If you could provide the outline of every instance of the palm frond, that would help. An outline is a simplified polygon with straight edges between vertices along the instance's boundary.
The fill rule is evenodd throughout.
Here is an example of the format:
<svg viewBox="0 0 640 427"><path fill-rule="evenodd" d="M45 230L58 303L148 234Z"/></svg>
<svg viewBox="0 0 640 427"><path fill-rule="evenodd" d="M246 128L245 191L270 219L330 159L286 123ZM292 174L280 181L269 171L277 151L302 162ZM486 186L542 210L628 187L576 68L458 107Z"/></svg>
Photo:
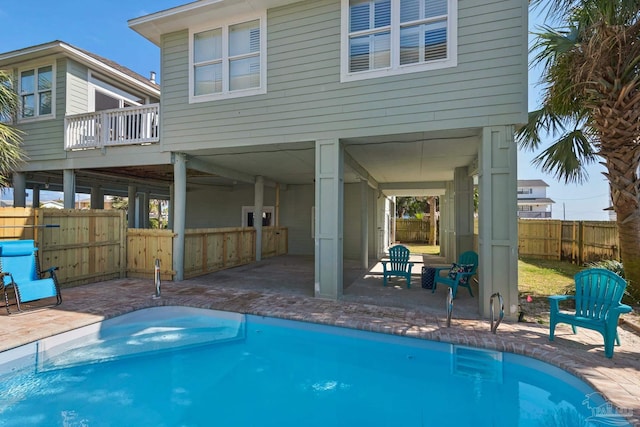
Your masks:
<svg viewBox="0 0 640 427"><path fill-rule="evenodd" d="M10 185L9 178L12 172L24 161L25 155L20 146L23 132L11 126L8 122L13 118L17 111L18 105L18 97L16 93L13 89L11 76L4 71L0 70L0 187L6 187Z"/></svg>
<svg viewBox="0 0 640 427"><path fill-rule="evenodd" d="M586 166L593 163L598 160L598 155L588 135L584 133L581 129L575 129L565 134L534 158L533 164L539 167L543 172L551 174L557 179L566 182L583 183L587 181L589 176L586 170Z"/></svg>

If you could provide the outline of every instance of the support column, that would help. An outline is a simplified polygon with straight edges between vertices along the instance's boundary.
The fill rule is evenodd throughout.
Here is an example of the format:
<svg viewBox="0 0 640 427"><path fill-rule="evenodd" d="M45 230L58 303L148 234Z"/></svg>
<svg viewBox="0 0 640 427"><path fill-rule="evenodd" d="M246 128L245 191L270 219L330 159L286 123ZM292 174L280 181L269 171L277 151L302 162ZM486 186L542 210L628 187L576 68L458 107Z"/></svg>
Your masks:
<svg viewBox="0 0 640 427"><path fill-rule="evenodd" d="M26 206L26 177L25 173L21 172L13 172L13 206L25 208Z"/></svg>
<svg viewBox="0 0 640 427"><path fill-rule="evenodd" d="M181 153L175 153L174 156L174 205L175 209L174 216L174 226L173 230L175 234L173 242L173 268L176 273L175 280L181 282L184 278L184 258L185 236L186 214L187 168L186 165L187 159L185 154Z"/></svg>
<svg viewBox="0 0 640 427"><path fill-rule="evenodd" d="M91 194L90 205L91 209L104 209L104 195L101 186L91 186Z"/></svg>
<svg viewBox="0 0 640 427"><path fill-rule="evenodd" d="M281 187L280 183L277 183L275 189L275 196L274 217L274 224L272 224L276 227L280 227L280 222L279 218L280 214L280 195Z"/></svg>
<svg viewBox="0 0 640 427"><path fill-rule="evenodd" d="M436 228L437 224L436 217L436 197L430 196L428 200L429 208L429 245L437 245L437 237Z"/></svg>
<svg viewBox="0 0 640 427"><path fill-rule="evenodd" d="M517 261L517 151L514 139L514 130L512 126L484 127L479 160L480 169L479 182L479 267L478 272L480 284L479 288L480 314L489 317L490 295L499 291L504 300L506 317L516 319L518 310Z"/></svg>
<svg viewBox="0 0 640 427"><path fill-rule="evenodd" d="M138 195L138 216L137 214L138 220L138 225L137 223L138 228L146 229L149 228L149 192L139 192Z"/></svg>
<svg viewBox="0 0 640 427"><path fill-rule="evenodd" d="M169 196L170 196L168 208L168 226L167 224L168 229L173 229L174 227L174 218L175 196L175 190L174 192L175 187L174 184L170 184L169 189Z"/></svg>
<svg viewBox="0 0 640 427"><path fill-rule="evenodd" d="M361 202L360 211L361 215L360 222L361 231L360 236L361 260L361 268L368 269L369 260L368 251L369 246L368 241L368 221L369 217L368 198L369 189L367 180L361 180L360 183Z"/></svg>
<svg viewBox="0 0 640 427"><path fill-rule="evenodd" d="M32 207L35 208L39 208L40 206L40 193L41 189L39 184L35 184L33 185L32 196Z"/></svg>
<svg viewBox="0 0 640 427"><path fill-rule="evenodd" d="M343 195L344 187L343 168L344 150L338 139L316 140L315 161L315 192L316 214L315 263L315 297L337 299L342 295L343 287L343 220L344 204Z"/></svg>
<svg viewBox="0 0 640 427"><path fill-rule="evenodd" d="M397 197L394 196L390 203L390 218L391 224L389 224L390 239L389 246L393 246L397 241L397 221L396 223L397 215Z"/></svg>
<svg viewBox="0 0 640 427"><path fill-rule="evenodd" d="M75 209L75 171L72 169L64 169L63 172L63 200L65 209Z"/></svg>
<svg viewBox="0 0 640 427"><path fill-rule="evenodd" d="M128 205L127 220L127 224L128 228L135 228L136 220L135 222L136 214L136 202L137 188L133 185L128 185Z"/></svg>
<svg viewBox="0 0 640 427"><path fill-rule="evenodd" d="M468 172L468 168L464 167L459 167L454 170L454 174L455 234L456 258L461 253L472 250L476 250L474 247L474 226L473 179Z"/></svg>
<svg viewBox="0 0 640 427"><path fill-rule="evenodd" d="M445 182L445 193L440 199L440 231L441 229L440 238L441 256L445 257L448 262L456 262L456 249L455 244L456 240L455 219L455 195L453 182Z"/></svg>
<svg viewBox="0 0 640 427"><path fill-rule="evenodd" d="M264 178L261 176L257 176L255 180L254 200L254 204L253 225L256 232L256 236L255 257L256 261L261 261L262 255L262 222L263 216L264 194Z"/></svg>

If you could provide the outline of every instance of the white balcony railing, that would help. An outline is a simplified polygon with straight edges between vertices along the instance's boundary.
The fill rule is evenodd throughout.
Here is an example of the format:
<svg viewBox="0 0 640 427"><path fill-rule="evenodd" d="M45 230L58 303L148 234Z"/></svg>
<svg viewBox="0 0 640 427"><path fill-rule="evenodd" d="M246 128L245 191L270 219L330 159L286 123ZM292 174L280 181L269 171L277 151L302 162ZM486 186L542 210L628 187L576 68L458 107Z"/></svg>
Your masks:
<svg viewBox="0 0 640 427"><path fill-rule="evenodd" d="M93 113L81 114L65 117L65 150L76 150L116 146L155 143L159 141L158 123L159 113L159 104L149 104L140 106L106 110Z"/></svg>

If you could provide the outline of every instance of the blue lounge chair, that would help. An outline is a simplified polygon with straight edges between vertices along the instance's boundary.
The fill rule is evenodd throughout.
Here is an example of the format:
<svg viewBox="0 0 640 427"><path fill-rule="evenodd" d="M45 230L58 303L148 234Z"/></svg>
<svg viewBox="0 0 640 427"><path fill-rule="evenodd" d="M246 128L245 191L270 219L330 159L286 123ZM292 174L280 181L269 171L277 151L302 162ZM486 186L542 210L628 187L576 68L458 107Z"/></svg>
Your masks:
<svg viewBox="0 0 640 427"><path fill-rule="evenodd" d="M432 290L433 294L437 288L437 284L442 284L452 288L452 293L454 299L456 297L458 287L464 287L468 289L471 296L474 297L470 286L470 282L473 276L476 274L478 265L478 254L473 251L467 251L459 255L458 262L453 264L449 267L436 267L434 283ZM448 272L446 276L440 274L444 271Z"/></svg>
<svg viewBox="0 0 640 427"><path fill-rule="evenodd" d="M40 270L36 247L33 240L18 240L14 241L0 241L0 277L2 277L2 289L4 294L7 311L10 314L8 289L13 288L17 309L22 311L20 304L52 297L56 298L55 305L59 305L62 301L59 285L55 272L58 267L52 267L42 273ZM41 277L46 273L50 276L45 278Z"/></svg>
<svg viewBox="0 0 640 427"><path fill-rule="evenodd" d="M605 357L612 358L614 349L614 342L620 345L617 329L619 316L624 313L628 313L632 310L630 306L620 303L627 285L626 281L616 274L606 269L594 268L581 271L574 276L575 284L575 295L556 295L548 297L550 302L550 330L549 337L550 341L554 340L555 327L559 323L571 324L574 335L577 331L575 327L582 327L599 332L604 337ZM575 313L560 312L559 301L575 300Z"/></svg>
<svg viewBox="0 0 640 427"><path fill-rule="evenodd" d="M410 288L411 280L411 271L414 264L415 263L409 262L410 253L409 249L401 245L397 245L389 248L389 261L382 261L383 267L383 286L387 286L387 278L393 276L405 277L407 284L407 288Z"/></svg>

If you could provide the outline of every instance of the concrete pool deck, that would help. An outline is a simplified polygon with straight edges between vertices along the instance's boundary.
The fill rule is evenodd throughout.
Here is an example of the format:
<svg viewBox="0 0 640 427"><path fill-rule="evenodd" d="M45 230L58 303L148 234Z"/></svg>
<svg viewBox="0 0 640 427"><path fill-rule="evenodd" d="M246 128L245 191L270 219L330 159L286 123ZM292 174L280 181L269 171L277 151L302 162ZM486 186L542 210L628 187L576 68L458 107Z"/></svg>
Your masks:
<svg viewBox="0 0 640 427"><path fill-rule="evenodd" d="M581 378L594 387L613 405L631 414L631 424L640 426L640 337L636 331L624 325L618 328L622 345L615 347L613 359L604 358L603 337L592 331L580 329L575 336L568 325L558 325L555 342L548 341L548 325L503 321L495 335L489 331L489 322L478 315L476 287L473 298L462 288L455 302L451 327L447 327L445 310L446 290L440 288L434 293L420 287L419 274L420 260L414 268L418 273L411 289L406 289L403 281L394 281L386 288L382 287L381 269L377 263L367 271L360 269L356 263L345 262L345 296L338 301L313 298L313 258L283 256L179 282L162 282L162 298L153 300L153 280L122 279L63 289L63 305L36 309L8 316L5 310L0 311L0 351L138 309L162 305L180 305L229 311L326 324L492 349L526 355L556 365ZM429 263L435 260L425 258L422 262Z"/></svg>

